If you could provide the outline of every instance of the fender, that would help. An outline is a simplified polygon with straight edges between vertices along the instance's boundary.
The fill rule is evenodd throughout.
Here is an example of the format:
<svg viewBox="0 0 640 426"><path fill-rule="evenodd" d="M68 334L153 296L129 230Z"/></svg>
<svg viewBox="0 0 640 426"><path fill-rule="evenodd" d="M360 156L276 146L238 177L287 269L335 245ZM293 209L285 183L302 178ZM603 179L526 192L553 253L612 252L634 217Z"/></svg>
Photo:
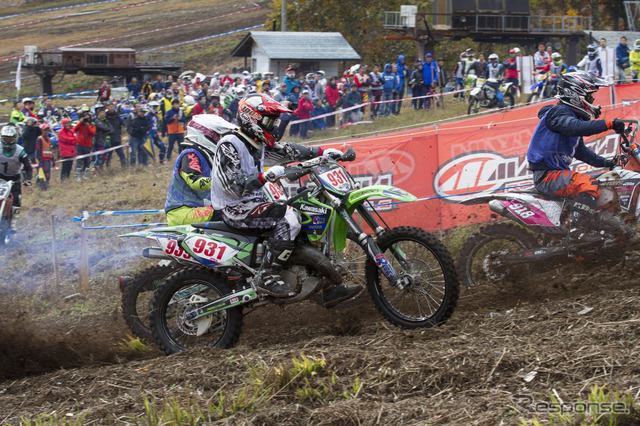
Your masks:
<svg viewBox="0 0 640 426"><path fill-rule="evenodd" d="M345 202L346 210L351 214L367 199L371 197L381 197L391 199L395 201L406 202L412 202L417 200L417 197L397 187L386 185L373 185L352 191ZM334 247L336 252L342 251L346 245L347 225L337 214L334 226Z"/></svg>
<svg viewBox="0 0 640 426"><path fill-rule="evenodd" d="M189 232L193 232L194 228L189 225L179 225L181 226L167 227L147 229L126 234L121 235L117 236L120 238L129 237L139 237L144 238L155 239L159 236L166 237L172 234L176 235L185 234Z"/></svg>
<svg viewBox="0 0 640 426"><path fill-rule="evenodd" d="M479 92L480 94L481 89L482 88L477 87L475 88L470 92L470 96L476 96Z"/></svg>

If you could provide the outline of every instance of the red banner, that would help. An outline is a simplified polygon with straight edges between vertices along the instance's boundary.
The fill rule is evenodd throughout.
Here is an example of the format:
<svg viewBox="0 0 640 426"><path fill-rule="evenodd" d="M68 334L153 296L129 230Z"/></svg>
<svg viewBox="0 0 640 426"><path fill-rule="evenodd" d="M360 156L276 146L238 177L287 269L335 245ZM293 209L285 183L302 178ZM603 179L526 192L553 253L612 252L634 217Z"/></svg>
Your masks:
<svg viewBox="0 0 640 426"><path fill-rule="evenodd" d="M399 187L417 196L422 201L402 204L389 204L389 200L375 200L384 219L390 226L411 225L433 231L490 220L492 212L485 206L463 206L457 203L472 194L495 191L500 188L531 186L531 176L526 159L526 152L533 132L539 120L536 114L545 105L553 104L554 100L454 122L327 145L339 148L351 146L357 151L357 160L346 167L361 185L386 184ZM603 105L603 119L640 117L640 84L613 86L610 90L601 89L596 96L596 103ZM601 156L612 157L617 147L618 136L611 132L585 138L586 145ZM594 168L575 160L571 168L584 173L592 172ZM612 105L612 92L615 88L618 103L625 105L614 109L605 106Z"/></svg>

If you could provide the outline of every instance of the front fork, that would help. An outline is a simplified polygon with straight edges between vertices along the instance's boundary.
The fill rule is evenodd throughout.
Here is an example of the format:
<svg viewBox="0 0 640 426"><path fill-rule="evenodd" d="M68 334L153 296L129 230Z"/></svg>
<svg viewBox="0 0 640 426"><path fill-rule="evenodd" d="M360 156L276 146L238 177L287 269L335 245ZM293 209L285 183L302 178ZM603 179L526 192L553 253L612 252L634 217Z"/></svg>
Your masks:
<svg viewBox="0 0 640 426"><path fill-rule="evenodd" d="M365 249L369 255L375 262L378 268L388 280L390 284L397 287L402 290L410 282L407 278L399 274L389 262L376 243L372 236L365 233L359 225L347 211L342 204L334 205L335 210L346 223L348 227L356 236L359 245ZM384 228L378 224L374 217L364 208L361 205L357 210L363 218L374 230L377 236L381 235L384 232ZM396 244L391 246L391 250L395 258L402 263L408 261L406 256ZM335 197L332 201L339 201Z"/></svg>

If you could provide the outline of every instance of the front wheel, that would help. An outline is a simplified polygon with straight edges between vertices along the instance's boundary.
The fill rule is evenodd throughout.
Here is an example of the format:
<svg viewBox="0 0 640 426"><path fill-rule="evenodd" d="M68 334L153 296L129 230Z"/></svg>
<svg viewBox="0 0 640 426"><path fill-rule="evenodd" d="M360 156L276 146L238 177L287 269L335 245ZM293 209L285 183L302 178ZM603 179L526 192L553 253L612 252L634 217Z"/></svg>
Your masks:
<svg viewBox="0 0 640 426"><path fill-rule="evenodd" d="M203 305L232 292L232 288L223 277L211 271L201 268L186 268L176 272L167 278L164 283L156 290L153 301L153 308L150 319L151 327L154 336L161 349L170 355L182 351L204 346L209 347L230 348L239 340L243 321L242 307L239 306L221 311L193 320L189 318L187 314Z"/></svg>
<svg viewBox="0 0 640 426"><path fill-rule="evenodd" d="M469 100L468 115L476 114L479 112L480 106L480 99L475 96L471 96Z"/></svg>
<svg viewBox="0 0 640 426"><path fill-rule="evenodd" d="M527 100L527 104L529 104L537 102L540 100L540 95L538 91L533 91L529 96Z"/></svg>
<svg viewBox="0 0 640 426"><path fill-rule="evenodd" d="M457 272L463 285L472 286L483 284L497 283L520 277L528 277L530 272L530 266L525 264L514 266L507 265L502 261L505 255L519 252L533 248L537 245L537 239L523 228L512 224L497 223L481 228L479 232L471 236L463 245L457 259Z"/></svg>
<svg viewBox="0 0 640 426"><path fill-rule="evenodd" d="M400 275L409 279L409 284L401 290L391 285L378 268L374 259L367 259L366 270L367 285L374 304L380 313L393 324L406 329L429 327L443 323L451 316L456 306L459 294L459 286L452 257L447 249L440 241L420 228L412 227L399 227L387 231L378 239L377 243L387 260Z"/></svg>

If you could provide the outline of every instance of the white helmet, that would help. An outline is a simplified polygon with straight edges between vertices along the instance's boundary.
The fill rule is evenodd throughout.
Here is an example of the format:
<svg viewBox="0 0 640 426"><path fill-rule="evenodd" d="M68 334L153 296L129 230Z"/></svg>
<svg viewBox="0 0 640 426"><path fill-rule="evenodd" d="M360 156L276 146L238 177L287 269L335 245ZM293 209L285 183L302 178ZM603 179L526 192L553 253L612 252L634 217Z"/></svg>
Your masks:
<svg viewBox="0 0 640 426"><path fill-rule="evenodd" d="M194 97L190 95L186 95L185 97L184 95L184 101L187 106L192 106L196 104L195 98Z"/></svg>
<svg viewBox="0 0 640 426"><path fill-rule="evenodd" d="M19 135L19 132L17 127L11 124L4 126L0 132L0 139L2 146L3 150L8 154L12 152L14 147L17 143Z"/></svg>
<svg viewBox="0 0 640 426"><path fill-rule="evenodd" d="M206 150L211 155L215 154L217 142L223 134L240 129L237 125L228 122L219 116L211 114L200 114L195 116L187 125L186 130L185 140L181 145L190 146Z"/></svg>
<svg viewBox="0 0 640 426"><path fill-rule="evenodd" d="M239 97L243 97L245 94L245 87L242 85L238 85L240 86L235 87L235 95Z"/></svg>
<svg viewBox="0 0 640 426"><path fill-rule="evenodd" d="M497 54L494 53L490 55L489 56L488 58L489 62L496 62L496 64L499 60L499 58Z"/></svg>

